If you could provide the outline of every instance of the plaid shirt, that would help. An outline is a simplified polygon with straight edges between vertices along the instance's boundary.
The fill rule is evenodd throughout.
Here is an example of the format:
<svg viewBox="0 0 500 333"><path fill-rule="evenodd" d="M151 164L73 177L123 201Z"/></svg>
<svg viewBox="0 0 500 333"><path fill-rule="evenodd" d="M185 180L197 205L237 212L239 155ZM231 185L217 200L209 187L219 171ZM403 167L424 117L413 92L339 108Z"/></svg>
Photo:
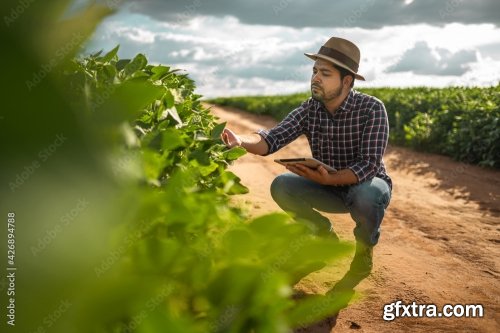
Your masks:
<svg viewBox="0 0 500 333"><path fill-rule="evenodd" d="M386 181L392 189L392 181L386 172L383 160L383 156L387 145L389 133L388 117L383 103L374 97L352 90L334 114L329 113L322 103L310 98L286 116L280 123L270 130L259 130L258 133L264 138L268 145L270 155L293 141L302 134L306 134L312 153L313 157L339 170L348 168L352 170L360 182L378 177Z"/></svg>

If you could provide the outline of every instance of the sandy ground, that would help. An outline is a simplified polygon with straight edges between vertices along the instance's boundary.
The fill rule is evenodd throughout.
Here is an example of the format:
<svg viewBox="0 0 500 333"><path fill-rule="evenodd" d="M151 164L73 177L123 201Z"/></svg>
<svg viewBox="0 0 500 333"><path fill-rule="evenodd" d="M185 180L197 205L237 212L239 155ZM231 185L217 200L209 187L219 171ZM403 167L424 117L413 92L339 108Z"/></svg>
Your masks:
<svg viewBox="0 0 500 333"><path fill-rule="evenodd" d="M394 182L392 199L383 222L381 238L374 251L374 269L371 275L359 284L356 290L363 298L340 313L332 332L429 332L500 332L500 267L500 172L456 162L444 156L421 153L398 147L390 146L384 158L388 171ZM249 194L235 197L236 202L246 204L252 216L280 210L270 196L269 187L275 176L288 170L273 161L274 158L311 155L305 136L301 138L273 155L264 157L247 154L230 167L250 190ZM388 323L382 319L383 305L399 300L406 302L433 303L439 306L446 304L483 304L485 313L484 318L398 318ZM223 121L228 121L227 127L240 134L248 134L260 128L271 128L276 122L268 116L257 116L231 108L212 106L212 112ZM350 260L346 260L337 267L328 267L309 275L300 282L297 288L307 293L324 293L338 281L349 266ZM344 239L354 240L352 232L354 223L348 214L325 214L333 222L336 232ZM323 324L308 328L306 332L330 332Z"/></svg>

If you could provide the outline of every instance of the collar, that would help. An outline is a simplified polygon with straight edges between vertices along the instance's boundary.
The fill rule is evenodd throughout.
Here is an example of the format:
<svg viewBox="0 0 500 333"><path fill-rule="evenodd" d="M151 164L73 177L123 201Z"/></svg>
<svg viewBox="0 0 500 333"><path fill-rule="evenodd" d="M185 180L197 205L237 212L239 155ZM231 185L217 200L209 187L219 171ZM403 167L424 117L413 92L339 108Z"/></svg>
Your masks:
<svg viewBox="0 0 500 333"><path fill-rule="evenodd" d="M354 100L354 97L355 93L353 89L351 89L346 97L337 110L337 112L348 112L353 104Z"/></svg>

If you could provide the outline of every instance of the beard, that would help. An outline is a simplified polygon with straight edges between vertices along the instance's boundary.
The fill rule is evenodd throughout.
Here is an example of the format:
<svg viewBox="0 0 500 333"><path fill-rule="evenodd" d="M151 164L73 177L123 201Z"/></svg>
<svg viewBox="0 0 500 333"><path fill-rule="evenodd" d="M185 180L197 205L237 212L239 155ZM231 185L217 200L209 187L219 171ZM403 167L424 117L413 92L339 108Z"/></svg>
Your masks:
<svg viewBox="0 0 500 333"><path fill-rule="evenodd" d="M325 103L334 99L338 97L342 94L342 86L340 86L335 89L328 91L325 92L323 88L316 85L311 85L311 94L312 98L320 102Z"/></svg>

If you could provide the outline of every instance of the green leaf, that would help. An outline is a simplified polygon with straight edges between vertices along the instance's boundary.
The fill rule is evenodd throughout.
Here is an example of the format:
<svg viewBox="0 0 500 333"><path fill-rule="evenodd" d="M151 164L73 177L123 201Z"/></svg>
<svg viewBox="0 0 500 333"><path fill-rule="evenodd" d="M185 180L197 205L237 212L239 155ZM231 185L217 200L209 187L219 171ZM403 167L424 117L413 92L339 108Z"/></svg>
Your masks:
<svg viewBox="0 0 500 333"><path fill-rule="evenodd" d="M195 141L205 141L209 140L209 137L208 137L202 132L199 131L195 133L194 138Z"/></svg>
<svg viewBox="0 0 500 333"><path fill-rule="evenodd" d="M103 50L99 50L101 51L98 51L90 55L90 57L92 57L96 58L100 56L102 54Z"/></svg>
<svg viewBox="0 0 500 333"><path fill-rule="evenodd" d="M163 93L163 89L154 85L149 82L133 81L128 81L110 90L111 95L109 96L102 93L101 99L97 99L91 107L91 109L95 112L95 116L99 121L107 123L112 122L120 122L124 120L132 121L136 115L137 117L138 112L151 103L151 101L159 97Z"/></svg>
<svg viewBox="0 0 500 333"><path fill-rule="evenodd" d="M162 66L156 66L152 68L151 71L154 74L151 76L151 80L153 80L153 81L162 79L162 77L169 73L170 67Z"/></svg>
<svg viewBox="0 0 500 333"><path fill-rule="evenodd" d="M222 122L224 123L217 124L212 130L211 134L211 138L215 140L220 139L220 135L221 135L226 125L226 122Z"/></svg>
<svg viewBox="0 0 500 333"><path fill-rule="evenodd" d="M102 61L104 62L108 62L112 60L116 57L120 46L118 44L115 48L110 51L105 55L102 57Z"/></svg>
<svg viewBox="0 0 500 333"><path fill-rule="evenodd" d="M189 159L192 160L197 161L199 164L204 165L209 165L211 161L210 157L206 152L199 150L195 150L189 155Z"/></svg>
<svg viewBox="0 0 500 333"><path fill-rule="evenodd" d="M165 112L169 115L180 125L182 125L182 121L175 107L172 107L164 111Z"/></svg>
<svg viewBox="0 0 500 333"><path fill-rule="evenodd" d="M319 261L329 261L334 258L344 257L350 254L353 249L353 244L345 242L340 242L336 244L332 244L331 240L325 239L320 239L314 238L307 241L305 241L299 244L300 246L300 251L297 251L293 257L293 260L291 260L292 266L294 266L309 262L310 260Z"/></svg>
<svg viewBox="0 0 500 333"><path fill-rule="evenodd" d="M105 65L97 71L96 76L96 77L100 84L105 85L109 85L113 84L115 78L117 73L115 66L111 65L112 64L109 64Z"/></svg>
<svg viewBox="0 0 500 333"><path fill-rule="evenodd" d="M153 121L154 118L151 112L145 112L139 117L138 121L143 123L147 125L151 125Z"/></svg>
<svg viewBox="0 0 500 333"><path fill-rule="evenodd" d="M240 147L234 147L224 152L223 155L224 158L230 161L235 160L242 156L246 154L246 150L244 148Z"/></svg>
<svg viewBox="0 0 500 333"><path fill-rule="evenodd" d="M149 79L149 75L147 73L143 73L145 72L139 70L139 71L134 72L131 76L131 78L140 78Z"/></svg>
<svg viewBox="0 0 500 333"><path fill-rule="evenodd" d="M248 188L241 184L240 182L240 178L233 173L229 171L225 171L221 173L220 178L220 183L223 184L223 192L229 194L244 194L249 192Z"/></svg>
<svg viewBox="0 0 500 333"><path fill-rule="evenodd" d="M126 76L130 76L136 72L141 70L147 65L147 61L146 57L142 54L138 54L132 61L125 66L124 71L124 72Z"/></svg>
<svg viewBox="0 0 500 333"><path fill-rule="evenodd" d="M186 145L186 143L179 131L169 128L162 133L163 140L162 141L162 146L164 150L169 151L173 150L177 148L182 147Z"/></svg>
<svg viewBox="0 0 500 333"><path fill-rule="evenodd" d="M161 134L159 130L155 128L151 131L145 134L142 138L142 146L150 148L151 150L160 151L160 150L162 146L162 138Z"/></svg>
<svg viewBox="0 0 500 333"><path fill-rule="evenodd" d="M198 170L202 176L206 177L218 169L218 164L212 161L213 160L208 160L208 165L201 164L198 160L194 160L190 161L190 164Z"/></svg>
<svg viewBox="0 0 500 333"><path fill-rule="evenodd" d="M163 168L162 157L159 153L151 150L147 150L143 152L143 164L144 172L147 178L152 180L156 180L159 176Z"/></svg>
<svg viewBox="0 0 500 333"><path fill-rule="evenodd" d="M286 224L291 221L291 217L283 213L272 213L266 215L255 218L249 225L252 230L258 234L274 234L278 233L278 234L282 231Z"/></svg>
<svg viewBox="0 0 500 333"><path fill-rule="evenodd" d="M121 127L122 134L125 140L126 145L129 147L138 147L140 146L140 142L130 125L130 124L127 123L123 123Z"/></svg>
<svg viewBox="0 0 500 333"><path fill-rule="evenodd" d="M170 90L167 89L167 90L164 95L163 98L164 103L166 108L170 108L174 107L174 97Z"/></svg>
<svg viewBox="0 0 500 333"><path fill-rule="evenodd" d="M233 265L231 266L219 271L217 276L215 278L209 285L207 289L207 294L211 302L219 307L224 305L239 306L246 304L251 297L255 287L259 279L260 272L256 267L248 265Z"/></svg>
<svg viewBox="0 0 500 333"><path fill-rule="evenodd" d="M119 71L123 70L126 66L126 65L130 63L132 61L129 59L121 59L117 61L116 65L116 69Z"/></svg>
<svg viewBox="0 0 500 333"><path fill-rule="evenodd" d="M249 193L249 189L245 186L238 182L233 182L231 183L229 182L225 185L228 185L224 188L224 192L230 195L240 194L244 194Z"/></svg>
<svg viewBox="0 0 500 333"><path fill-rule="evenodd" d="M310 296L297 302L297 304L290 312L287 317L290 323L293 327L305 326L321 320L336 313L347 305L351 297L352 293L348 292L339 293L334 296L332 295L316 295Z"/></svg>
<svg viewBox="0 0 500 333"><path fill-rule="evenodd" d="M246 229L234 229L227 232L224 236L223 243L225 251L227 251L228 255L233 258L244 258L249 256L253 251L255 242L254 235Z"/></svg>

